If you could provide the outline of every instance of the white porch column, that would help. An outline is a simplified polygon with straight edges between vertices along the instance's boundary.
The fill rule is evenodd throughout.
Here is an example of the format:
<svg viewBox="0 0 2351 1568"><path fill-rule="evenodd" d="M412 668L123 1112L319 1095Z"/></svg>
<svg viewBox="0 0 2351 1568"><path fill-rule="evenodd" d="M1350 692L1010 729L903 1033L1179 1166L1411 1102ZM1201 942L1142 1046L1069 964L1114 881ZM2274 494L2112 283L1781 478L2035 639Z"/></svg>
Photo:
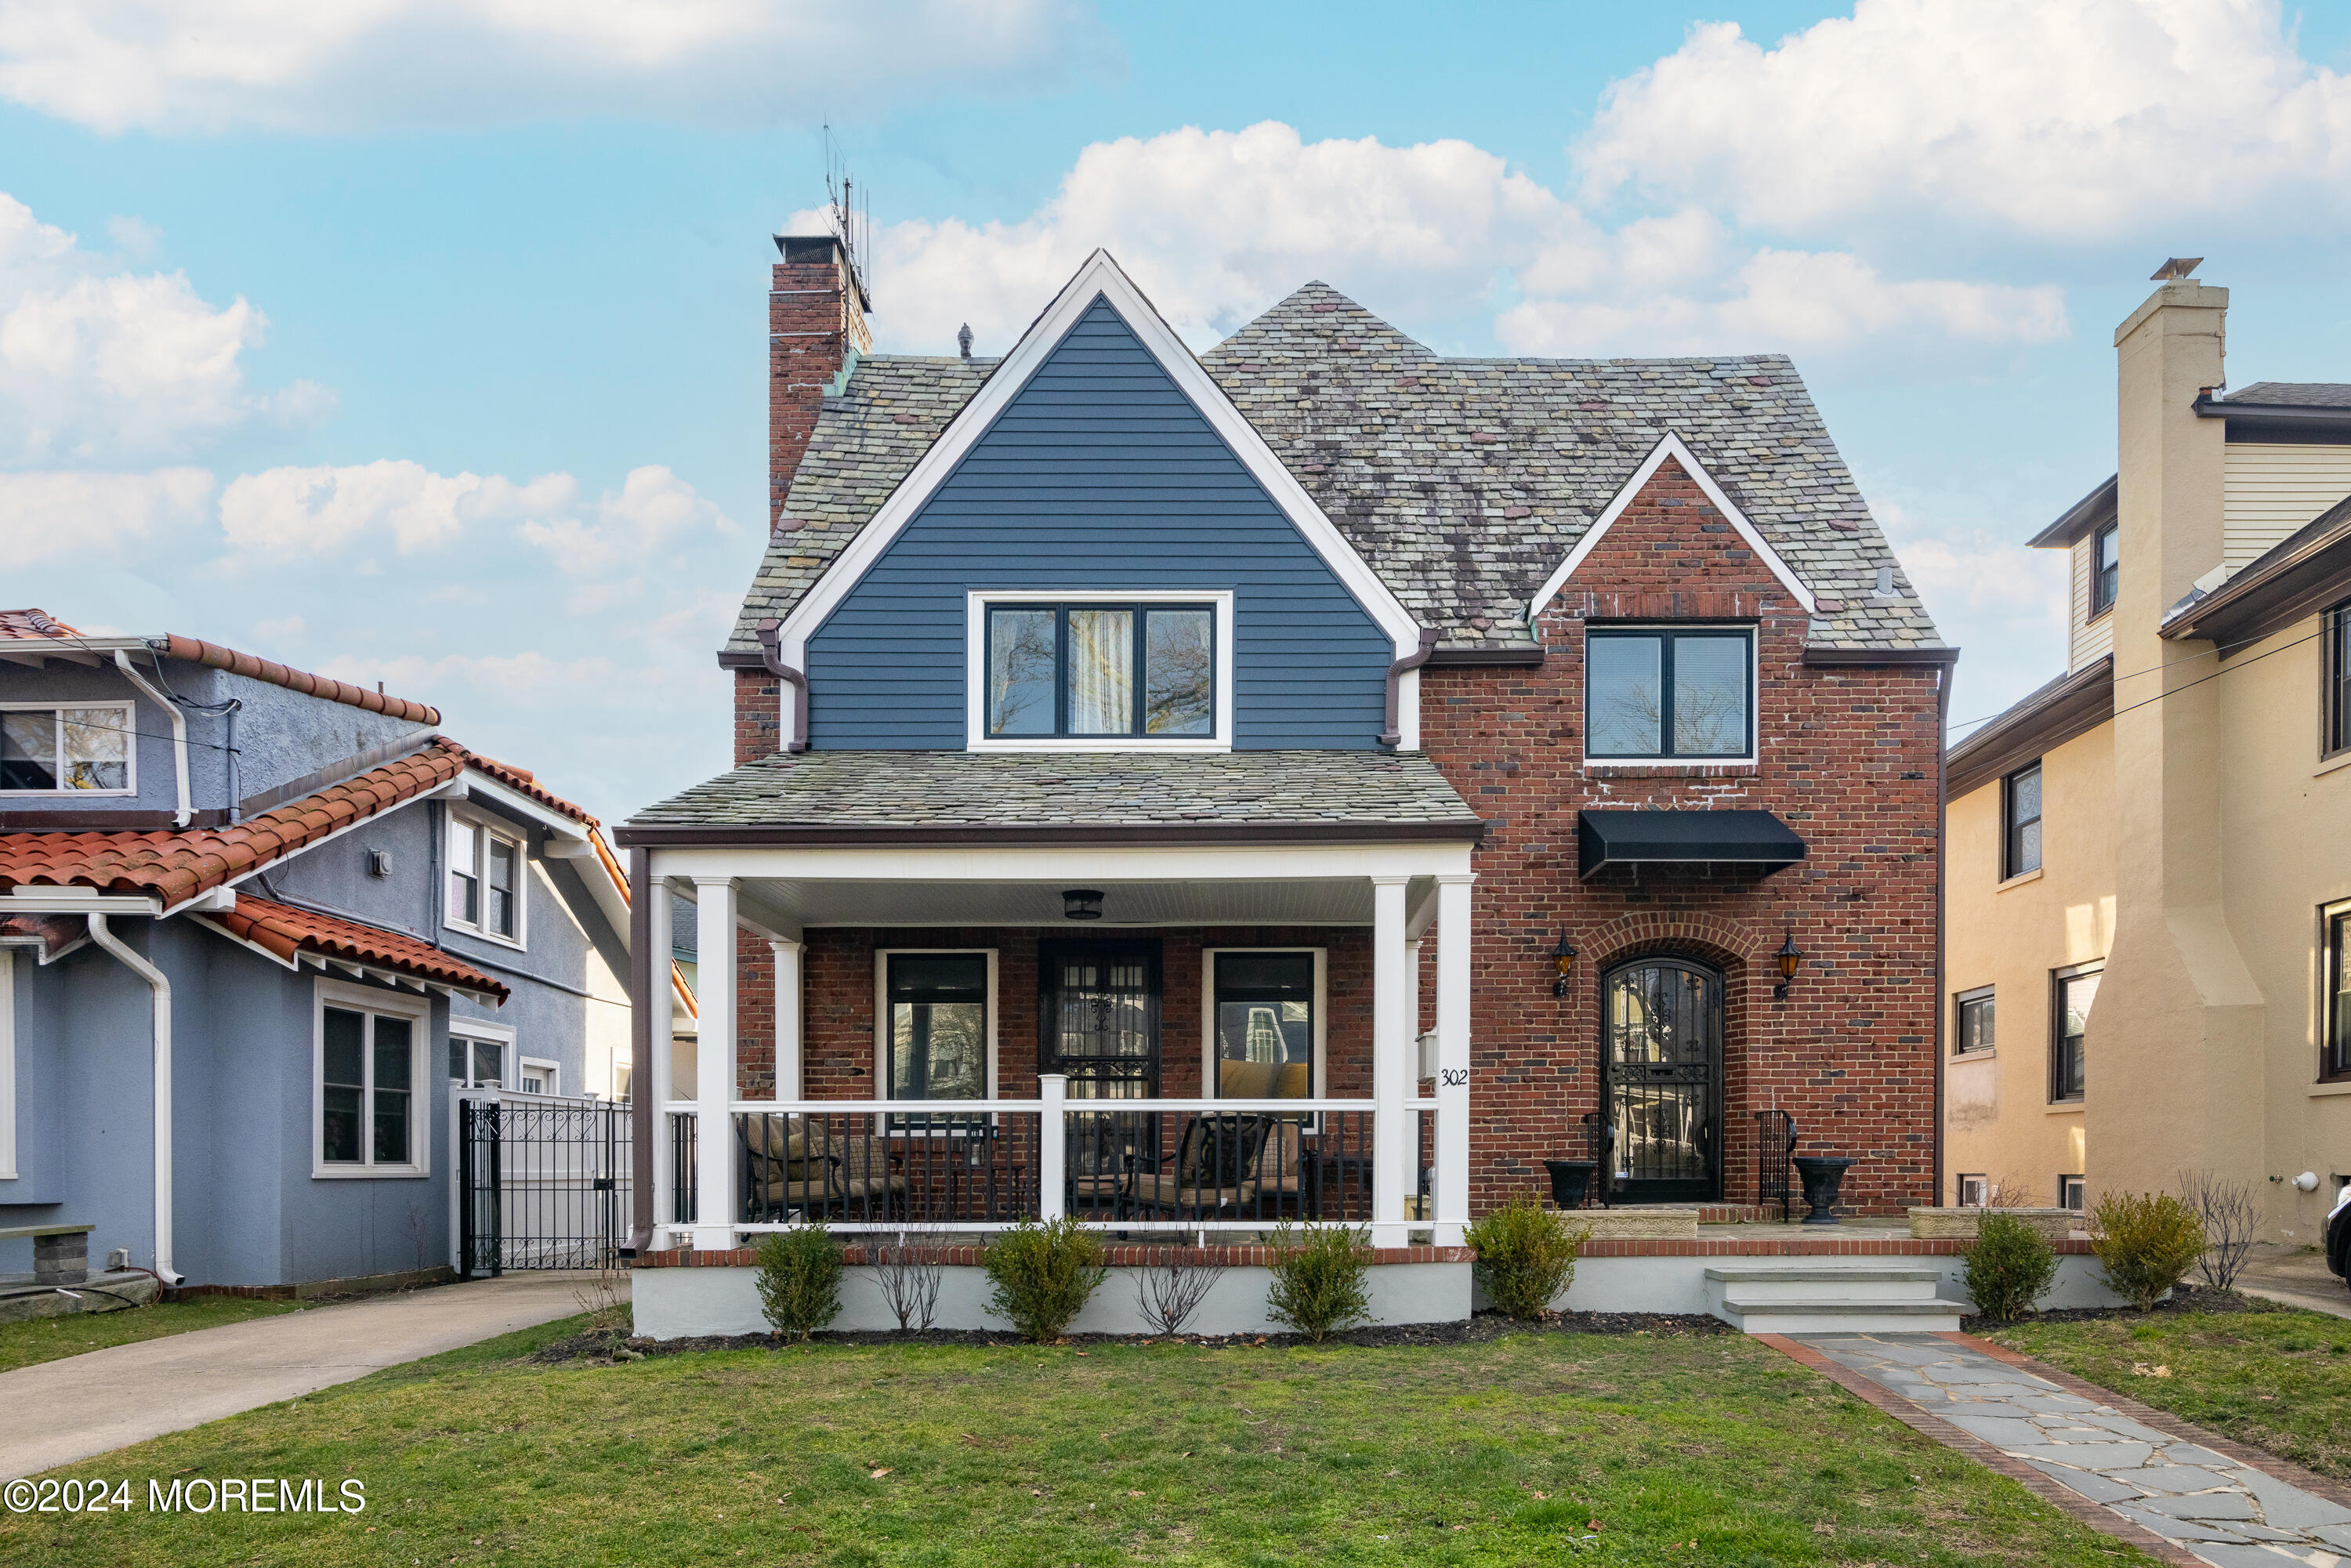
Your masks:
<svg viewBox="0 0 2351 1568"><path fill-rule="evenodd" d="M1374 876L1374 1089L1373 1244L1385 1248L1406 1243L1406 1202L1416 1187L1417 1125L1410 1103L1416 1095L1416 1018L1414 1013L1415 977L1410 972L1406 922L1407 878L1400 876Z"/></svg>
<svg viewBox="0 0 2351 1568"><path fill-rule="evenodd" d="M696 877L699 1027L697 1040L697 1218L693 1233L696 1250L726 1250L734 1247L736 1202L735 1141L730 1106L737 1097L737 887L734 879Z"/></svg>
<svg viewBox="0 0 2351 1568"><path fill-rule="evenodd" d="M1458 1245L1468 1217L1470 1095L1471 874L1444 874L1437 877L1438 904L1436 1001L1437 1041L1437 1136L1433 1191L1436 1245Z"/></svg>
<svg viewBox="0 0 2351 1568"><path fill-rule="evenodd" d="M674 1146L671 1116L665 1106L672 1097L672 1039L674 1030L674 996L672 955L674 949L670 883L656 876L638 894L651 901L647 907L652 993L649 998L648 1061L632 1064L632 1095L650 1098L653 1108L653 1217L655 1231L665 1231L675 1214L674 1198L676 1174L671 1168Z"/></svg>
<svg viewBox="0 0 2351 1568"><path fill-rule="evenodd" d="M774 969L774 1015L775 1099L791 1101L803 1098L802 1066L802 1000L801 967L803 943L788 939L769 940Z"/></svg>
<svg viewBox="0 0 2351 1568"><path fill-rule="evenodd" d="M1067 1075L1048 1073L1040 1076L1042 1108L1039 1137L1040 1218L1048 1221L1061 1218L1065 1211L1066 1178L1066 1128Z"/></svg>

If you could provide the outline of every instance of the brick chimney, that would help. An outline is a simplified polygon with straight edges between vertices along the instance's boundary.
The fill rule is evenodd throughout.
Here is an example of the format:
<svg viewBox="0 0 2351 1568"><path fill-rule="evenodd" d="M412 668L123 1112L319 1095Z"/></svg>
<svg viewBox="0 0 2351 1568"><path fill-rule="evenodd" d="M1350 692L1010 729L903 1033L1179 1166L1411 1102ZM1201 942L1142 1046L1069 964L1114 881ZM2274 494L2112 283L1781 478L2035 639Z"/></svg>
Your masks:
<svg viewBox="0 0 2351 1568"><path fill-rule="evenodd" d="M770 446L770 524L773 530L791 528L784 508L793 475L811 436L826 390L839 391L842 371L872 348L865 318L869 304L849 256L835 235L778 235L774 239L781 258L773 267L769 308Z"/></svg>

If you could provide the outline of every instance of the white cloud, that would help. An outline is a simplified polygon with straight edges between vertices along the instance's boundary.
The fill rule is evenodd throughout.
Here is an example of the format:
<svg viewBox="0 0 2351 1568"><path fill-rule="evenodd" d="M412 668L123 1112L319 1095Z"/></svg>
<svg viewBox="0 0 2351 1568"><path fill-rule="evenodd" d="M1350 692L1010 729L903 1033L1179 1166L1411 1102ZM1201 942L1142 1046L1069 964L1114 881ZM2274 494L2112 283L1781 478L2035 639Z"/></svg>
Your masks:
<svg viewBox="0 0 2351 1568"><path fill-rule="evenodd" d="M30 463L147 458L177 455L257 417L302 423L332 410L332 393L309 382L262 396L246 388L243 359L263 340L266 318L242 297L224 308L204 301L183 273L133 273L80 247L75 235L38 221L24 204L0 192L0 458Z"/></svg>
<svg viewBox="0 0 2351 1568"><path fill-rule="evenodd" d="M298 613L278 619L266 620L255 622L253 629L256 636L267 638L288 638L300 636L307 629L305 618Z"/></svg>
<svg viewBox="0 0 2351 1568"><path fill-rule="evenodd" d="M0 473L0 559L17 568L70 557L121 559L130 549L162 534L207 529L214 476L202 468L179 467L147 473L51 472Z"/></svg>
<svg viewBox="0 0 2351 1568"><path fill-rule="evenodd" d="M1111 48L1086 0L243 0L230 6L194 0L0 0L0 96L101 131L267 129L337 132L398 127L450 128L544 118L627 117L738 125L859 115L959 91L1002 93L1053 85Z"/></svg>
<svg viewBox="0 0 2351 1568"><path fill-rule="evenodd" d="M1290 126L1268 121L1237 132L1186 130L1087 146L1050 201L1018 223L907 222L885 227L878 237L879 334L893 349L949 352L958 323L971 321L982 353L1002 352L1094 246L1108 247L1189 341L1205 347L1304 281L1319 277L1393 320L1437 322L1479 313L1511 293L1520 297L1495 329L1513 350L1561 354L1833 349L1889 343L1915 354L2046 341L2066 331L2061 291L1941 279L1892 279L1849 253L1753 248L1698 207L1601 228L1568 200L1476 146L1453 140L1395 149L1372 140L1307 142Z"/></svg>
<svg viewBox="0 0 2351 1568"><path fill-rule="evenodd" d="M1862 0L1851 17L1828 18L1765 49L1728 22L1695 26L1677 52L1613 85L1578 155L1593 193L1633 187L1656 198L1697 200L1762 230L1790 235L1834 221L1889 230L1922 224L1947 234L1990 223L2062 241L2100 240L2167 221L2192 220L2199 233L2257 204L2273 216L2344 215L2351 171L2351 78L2301 60L2272 0Z"/></svg>
<svg viewBox="0 0 2351 1568"><path fill-rule="evenodd" d="M619 492L607 492L592 507L592 517L571 515L524 521L518 531L520 538L546 551L556 566L569 576L595 575L636 569L661 551L665 543L685 530L732 531L734 526L719 508L664 465L645 465L631 471Z"/></svg>
<svg viewBox="0 0 2351 1568"><path fill-rule="evenodd" d="M506 481L468 473L443 476L407 460L380 460L363 465L276 468L234 479L222 496L221 520L228 542L239 549L317 554L335 551L365 536L389 533L402 555L455 539L480 511L518 489ZM533 483L545 486L567 476L552 476Z"/></svg>
<svg viewBox="0 0 2351 1568"><path fill-rule="evenodd" d="M561 660L533 649L512 654L423 656L411 653L376 660L340 654L320 664L319 673L360 685L382 681L386 689L444 707L453 701L469 701L482 707L518 710L553 705L582 708L594 703L596 692L609 685L615 670L611 660L600 655Z"/></svg>

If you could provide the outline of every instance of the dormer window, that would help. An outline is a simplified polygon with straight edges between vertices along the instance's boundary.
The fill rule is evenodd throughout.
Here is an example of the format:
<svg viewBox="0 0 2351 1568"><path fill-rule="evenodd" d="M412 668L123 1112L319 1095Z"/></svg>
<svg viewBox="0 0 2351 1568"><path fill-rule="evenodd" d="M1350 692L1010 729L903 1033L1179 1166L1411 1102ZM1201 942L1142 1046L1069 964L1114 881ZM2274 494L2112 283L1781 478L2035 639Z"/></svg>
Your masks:
<svg viewBox="0 0 2351 1568"><path fill-rule="evenodd" d="M972 745L978 749L1094 749L1126 747L1220 750L1230 746L1229 594L1102 595L991 594L972 596Z"/></svg>

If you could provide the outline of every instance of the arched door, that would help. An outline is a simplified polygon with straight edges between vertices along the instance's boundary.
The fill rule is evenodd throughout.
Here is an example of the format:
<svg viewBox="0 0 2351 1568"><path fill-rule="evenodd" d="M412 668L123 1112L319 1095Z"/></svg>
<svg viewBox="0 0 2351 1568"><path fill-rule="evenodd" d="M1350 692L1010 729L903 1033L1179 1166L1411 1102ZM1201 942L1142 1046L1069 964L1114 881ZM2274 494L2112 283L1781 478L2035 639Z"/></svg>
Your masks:
<svg viewBox="0 0 2351 1568"><path fill-rule="evenodd" d="M1603 1039L1604 1117L1612 1137L1608 1158L1612 1192L1619 1199L1639 1202L1698 1202L1717 1199L1720 1194L1722 981L1719 972L1689 960L1651 956L1609 969L1603 980Z"/></svg>

